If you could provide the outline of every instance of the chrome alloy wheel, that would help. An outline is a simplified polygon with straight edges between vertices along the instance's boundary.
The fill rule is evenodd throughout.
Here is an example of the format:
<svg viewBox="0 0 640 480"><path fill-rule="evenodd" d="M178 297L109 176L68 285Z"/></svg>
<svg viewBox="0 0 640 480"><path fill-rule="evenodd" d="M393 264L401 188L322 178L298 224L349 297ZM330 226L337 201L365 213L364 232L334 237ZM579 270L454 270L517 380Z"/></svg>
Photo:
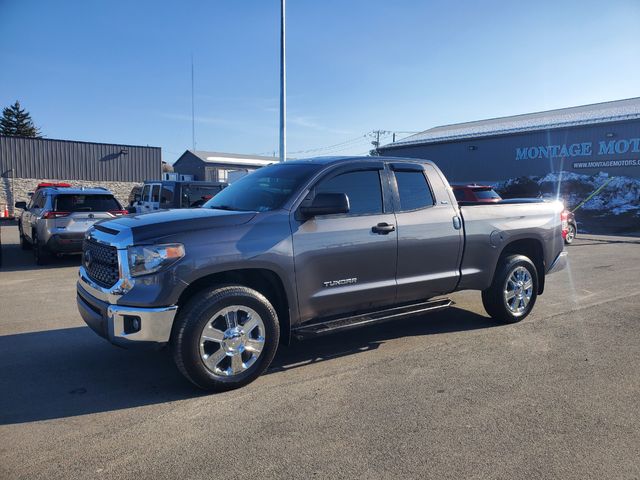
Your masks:
<svg viewBox="0 0 640 480"><path fill-rule="evenodd" d="M233 305L216 312L205 325L200 336L199 347L201 359L208 370L215 375L228 378L242 373L252 366L260 356L264 347L265 339L265 328L263 320L257 312L245 306Z"/></svg>
<svg viewBox="0 0 640 480"><path fill-rule="evenodd" d="M513 315L517 317L524 314L530 302L533 292L533 281L530 273L524 266L518 266L512 270L508 276L503 289L503 297L506 306Z"/></svg>

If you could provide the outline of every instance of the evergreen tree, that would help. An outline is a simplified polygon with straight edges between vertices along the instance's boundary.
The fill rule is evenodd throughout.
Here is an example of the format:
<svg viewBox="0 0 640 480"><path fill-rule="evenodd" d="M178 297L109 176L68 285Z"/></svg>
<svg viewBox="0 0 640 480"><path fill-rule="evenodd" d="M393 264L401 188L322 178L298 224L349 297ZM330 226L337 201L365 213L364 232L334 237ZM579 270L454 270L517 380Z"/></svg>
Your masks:
<svg viewBox="0 0 640 480"><path fill-rule="evenodd" d="M41 135L40 129L35 126L29 113L21 107L18 100L14 104L3 109L2 116L0 119L0 134L27 137L34 137L39 138Z"/></svg>

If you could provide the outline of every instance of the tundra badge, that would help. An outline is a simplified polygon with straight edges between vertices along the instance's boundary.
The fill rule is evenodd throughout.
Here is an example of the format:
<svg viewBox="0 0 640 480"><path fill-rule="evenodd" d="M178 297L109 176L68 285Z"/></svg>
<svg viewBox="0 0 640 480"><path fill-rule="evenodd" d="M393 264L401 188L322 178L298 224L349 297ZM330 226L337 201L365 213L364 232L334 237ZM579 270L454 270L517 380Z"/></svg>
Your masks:
<svg viewBox="0 0 640 480"><path fill-rule="evenodd" d="M357 278L349 278L347 279L343 279L323 282L323 286L326 287L334 287L348 285L352 284L356 284L358 280Z"/></svg>

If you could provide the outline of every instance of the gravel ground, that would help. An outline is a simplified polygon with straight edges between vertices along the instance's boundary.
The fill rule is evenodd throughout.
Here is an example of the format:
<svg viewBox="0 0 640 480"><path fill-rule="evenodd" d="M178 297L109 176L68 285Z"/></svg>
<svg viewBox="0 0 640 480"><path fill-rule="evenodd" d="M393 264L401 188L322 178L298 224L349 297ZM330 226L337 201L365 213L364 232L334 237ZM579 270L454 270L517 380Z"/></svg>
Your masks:
<svg viewBox="0 0 640 480"><path fill-rule="evenodd" d="M269 372L244 389L217 395L203 395L183 380L164 351L127 351L111 346L84 326L75 307L75 280L79 258L69 257L45 268L35 268L29 253L19 250L15 226L3 226L4 267L0 271L0 479L168 478L493 478L516 479L547 478L640 478L640 240L622 237L582 236L570 248L570 269L551 276L533 314L517 325L496 325L484 313L477 291L452 294L457 306L443 312L298 343L280 350Z"/></svg>

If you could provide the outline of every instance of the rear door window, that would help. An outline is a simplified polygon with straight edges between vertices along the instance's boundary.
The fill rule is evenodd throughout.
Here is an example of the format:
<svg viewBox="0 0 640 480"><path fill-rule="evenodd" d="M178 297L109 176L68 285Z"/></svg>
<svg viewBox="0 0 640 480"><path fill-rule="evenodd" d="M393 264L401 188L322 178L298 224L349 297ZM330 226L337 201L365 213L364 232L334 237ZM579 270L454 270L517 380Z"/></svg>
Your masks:
<svg viewBox="0 0 640 480"><path fill-rule="evenodd" d="M152 189L151 200L152 202L157 203L159 202L160 196L160 185L153 185Z"/></svg>
<svg viewBox="0 0 640 480"><path fill-rule="evenodd" d="M149 201L150 185L144 185L142 193L142 201L146 202Z"/></svg>
<svg viewBox="0 0 640 480"><path fill-rule="evenodd" d="M36 209L40 209L44 207L44 196L42 192L36 192L36 193L33 198L32 203L30 208Z"/></svg>
<svg viewBox="0 0 640 480"><path fill-rule="evenodd" d="M117 200L111 195L105 194L92 194L88 195L80 194L63 194L55 196L54 207L55 211L66 212L104 212L108 211L121 210L121 207Z"/></svg>
<svg viewBox="0 0 640 480"><path fill-rule="evenodd" d="M160 206L163 208L172 208L174 201L174 195L176 186L173 184L168 184L166 185L162 185Z"/></svg>
<svg viewBox="0 0 640 480"><path fill-rule="evenodd" d="M420 171L394 171L396 179L400 203L400 211L406 211L415 210L427 207L433 206L434 200L424 172Z"/></svg>
<svg viewBox="0 0 640 480"><path fill-rule="evenodd" d="M366 171L358 171L341 174L327 180L321 182L316 189L316 194L321 193L344 193L348 196L350 205L349 215L360 215L382 213L383 209L382 193L379 170L368 170Z"/></svg>

